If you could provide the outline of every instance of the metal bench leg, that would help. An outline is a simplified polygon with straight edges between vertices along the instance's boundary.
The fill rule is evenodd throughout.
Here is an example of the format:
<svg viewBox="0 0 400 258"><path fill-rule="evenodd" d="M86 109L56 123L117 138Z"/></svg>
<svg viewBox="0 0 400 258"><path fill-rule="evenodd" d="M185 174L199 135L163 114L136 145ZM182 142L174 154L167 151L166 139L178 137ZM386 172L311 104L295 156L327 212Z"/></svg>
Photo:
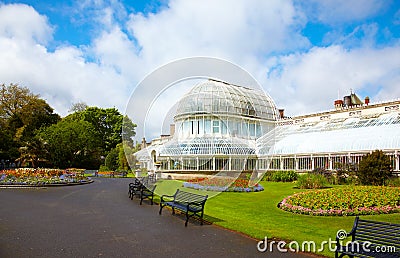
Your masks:
<svg viewBox="0 0 400 258"><path fill-rule="evenodd" d="M204 213L202 209L201 214L201 218L200 222L201 220L200 224L203 225L203 215Z"/></svg>
<svg viewBox="0 0 400 258"><path fill-rule="evenodd" d="M186 228L188 223L189 217L188 211L186 211L186 212L186 219L185 226Z"/></svg>
<svg viewBox="0 0 400 258"><path fill-rule="evenodd" d="M162 206L161 202L160 205L159 215L161 215L162 211L162 208L165 206Z"/></svg>

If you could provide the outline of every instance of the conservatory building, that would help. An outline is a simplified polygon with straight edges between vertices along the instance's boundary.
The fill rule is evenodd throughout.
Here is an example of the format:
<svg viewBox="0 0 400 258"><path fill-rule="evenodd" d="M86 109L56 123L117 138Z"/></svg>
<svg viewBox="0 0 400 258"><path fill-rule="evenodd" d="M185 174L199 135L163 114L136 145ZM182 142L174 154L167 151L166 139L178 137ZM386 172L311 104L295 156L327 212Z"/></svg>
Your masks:
<svg viewBox="0 0 400 258"><path fill-rule="evenodd" d="M142 150L135 154L140 166L152 170L159 170L165 172L187 172L246 171L284 170L309 171L319 168L334 170L340 164L358 164L364 155L375 150L381 150L391 157L394 172L400 173L400 101L394 101L370 104L367 96L363 102L353 93L341 100L335 100L334 110L289 118L284 116L283 110L278 111L271 97L262 91L215 80L207 80L196 85L179 101L174 120L174 126L169 135L153 140L150 145L144 142Z"/></svg>
<svg viewBox="0 0 400 258"><path fill-rule="evenodd" d="M231 171L254 170L257 162L256 147L256 139L275 128L277 117L277 110L272 99L262 91L214 80L208 80L196 85L179 101L174 119L175 130L171 132L171 136L158 139L149 146L137 153L136 157L143 166L149 169L159 169L163 171L217 171L226 170Z"/></svg>

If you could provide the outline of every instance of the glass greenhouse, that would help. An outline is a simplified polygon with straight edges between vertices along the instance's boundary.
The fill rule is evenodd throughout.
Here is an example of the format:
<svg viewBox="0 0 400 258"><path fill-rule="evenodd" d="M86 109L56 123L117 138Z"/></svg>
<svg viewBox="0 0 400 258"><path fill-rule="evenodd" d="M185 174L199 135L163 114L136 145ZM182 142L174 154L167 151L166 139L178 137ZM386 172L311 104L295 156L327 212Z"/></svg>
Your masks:
<svg viewBox="0 0 400 258"><path fill-rule="evenodd" d="M352 95L358 100L354 106L336 106L341 100L335 102L336 110L299 117L287 118L278 113L273 99L262 91L214 80L207 80L196 85L179 101L174 119L175 129L173 135L166 138L153 140L152 144L138 152L135 155L141 166L152 170L157 169L163 171L202 171L285 170L308 171L318 168L335 169L337 163L358 163L365 154L380 149L392 158L394 171L400 171L400 100L372 105L362 103L354 93L347 97L350 104Z"/></svg>
<svg viewBox="0 0 400 258"><path fill-rule="evenodd" d="M392 157L393 167L397 172L399 168L400 132L400 114L397 112L377 114L363 117L335 119L327 121L320 121L295 125L278 126L257 140L257 154L260 159L259 169L305 170L311 170L317 168L335 169L336 163L358 163L364 154L377 150L381 150Z"/></svg>

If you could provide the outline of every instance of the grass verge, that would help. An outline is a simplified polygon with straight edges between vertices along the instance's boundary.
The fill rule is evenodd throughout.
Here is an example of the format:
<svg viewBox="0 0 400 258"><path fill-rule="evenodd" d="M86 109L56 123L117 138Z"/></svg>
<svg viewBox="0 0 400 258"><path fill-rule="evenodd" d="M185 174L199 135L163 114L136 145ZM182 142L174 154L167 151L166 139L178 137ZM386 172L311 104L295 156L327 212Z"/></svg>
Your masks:
<svg viewBox="0 0 400 258"><path fill-rule="evenodd" d="M242 193L230 192L218 194L202 191L202 194L210 194L215 195L207 201L205 208L205 219L217 225L236 231L241 232L249 236L257 239L272 238L283 240L287 242L296 241L301 244L304 241L315 241L317 251L323 241L328 241L330 237L334 241L338 230L343 229L347 231L351 230L355 216L347 216L339 217L302 215L284 211L278 208L277 204L284 198L297 192L308 191L303 189L295 189L295 184L291 183L273 182L261 182L265 190L261 192ZM157 187L159 193L173 194L176 190L182 186L182 182L176 181L164 181ZM400 224L400 213L395 214L374 215L362 216L365 219L390 222ZM334 253L329 251L327 246L324 251L316 253L331 257L334 257ZM185 191L199 192L200 191L186 188Z"/></svg>

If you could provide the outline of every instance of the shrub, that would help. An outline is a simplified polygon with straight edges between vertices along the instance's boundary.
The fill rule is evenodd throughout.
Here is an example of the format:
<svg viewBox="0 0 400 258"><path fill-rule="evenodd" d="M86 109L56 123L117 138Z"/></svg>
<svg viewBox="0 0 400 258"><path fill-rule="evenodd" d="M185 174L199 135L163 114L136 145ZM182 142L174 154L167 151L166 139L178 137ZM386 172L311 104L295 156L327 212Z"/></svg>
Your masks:
<svg viewBox="0 0 400 258"><path fill-rule="evenodd" d="M304 175L300 175L297 180L297 187L299 187L301 189L319 189L323 188L327 185L327 181L325 177L323 175L315 174L306 174Z"/></svg>
<svg viewBox="0 0 400 258"><path fill-rule="evenodd" d="M388 180L392 173L392 163L389 156L385 155L382 151L377 150L363 157L359 164L359 171L356 173L362 185L384 185L385 181Z"/></svg>
<svg viewBox="0 0 400 258"><path fill-rule="evenodd" d="M110 169L105 165L100 165L98 172L99 170L99 172L110 171Z"/></svg>
<svg viewBox="0 0 400 258"><path fill-rule="evenodd" d="M358 164L350 163L337 163L335 164L336 170L336 183L339 184L347 184L356 185L359 183L358 180L356 173L358 170Z"/></svg>
<svg viewBox="0 0 400 258"><path fill-rule="evenodd" d="M273 181L272 178L273 174L274 176L275 171L267 170L269 171L266 171L262 179L262 181Z"/></svg>
<svg viewBox="0 0 400 258"><path fill-rule="evenodd" d="M400 178L399 176L395 176L390 178L386 181L385 185L393 187L400 187Z"/></svg>
<svg viewBox="0 0 400 258"><path fill-rule="evenodd" d="M272 181L277 182L292 182L296 180L297 180L297 173L293 171L277 171L272 174Z"/></svg>
<svg viewBox="0 0 400 258"><path fill-rule="evenodd" d="M332 172L327 170L324 168L319 167L310 172L312 174L316 175L320 175L324 177L327 181L327 182L331 184L335 184L336 182L335 178L332 174Z"/></svg>

